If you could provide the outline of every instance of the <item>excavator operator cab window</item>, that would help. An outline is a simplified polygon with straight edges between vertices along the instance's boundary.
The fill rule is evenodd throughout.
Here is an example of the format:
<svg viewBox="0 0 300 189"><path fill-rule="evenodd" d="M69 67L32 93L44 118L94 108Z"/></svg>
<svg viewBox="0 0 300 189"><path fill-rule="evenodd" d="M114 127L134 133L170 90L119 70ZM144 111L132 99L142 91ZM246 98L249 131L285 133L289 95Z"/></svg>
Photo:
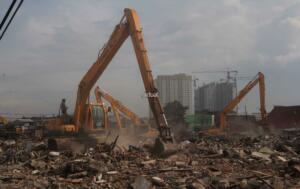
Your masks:
<svg viewBox="0 0 300 189"><path fill-rule="evenodd" d="M93 127L96 129L104 128L105 117L105 113L103 107L98 105L93 105L92 108L92 115L93 123Z"/></svg>

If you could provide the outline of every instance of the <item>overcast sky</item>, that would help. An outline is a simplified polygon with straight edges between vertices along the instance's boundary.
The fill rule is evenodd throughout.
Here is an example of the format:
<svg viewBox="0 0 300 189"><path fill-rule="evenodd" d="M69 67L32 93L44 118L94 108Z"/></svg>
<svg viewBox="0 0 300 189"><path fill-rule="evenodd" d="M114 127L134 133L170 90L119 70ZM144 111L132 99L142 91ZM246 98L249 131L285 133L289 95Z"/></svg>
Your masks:
<svg viewBox="0 0 300 189"><path fill-rule="evenodd" d="M153 0L149 1L133 0L104 1L98 0L51 0L46 1L34 0L25 0L22 6L0 44L0 113L42 114L57 113L61 98L67 98L68 105L73 109L78 83L96 58L99 50L108 39L114 27L121 19L124 7L131 7L136 9L140 17L150 62L155 76L159 74L190 73L194 71L211 70L223 70L227 68L238 70L242 76L253 76L259 71L263 72L266 77L267 107L269 111L275 105L299 105L300 59L300 0L163 0ZM98 82L100 86L141 115L147 115L148 111L146 98L142 98L144 91L136 60L133 51L131 41L128 39ZM249 111L258 111L259 103L256 89L243 101ZM226 76L222 74L203 74L197 76L201 83L217 80ZM2 18L12 0L0 0L0 18ZM246 81L238 81L239 89L244 85Z"/></svg>

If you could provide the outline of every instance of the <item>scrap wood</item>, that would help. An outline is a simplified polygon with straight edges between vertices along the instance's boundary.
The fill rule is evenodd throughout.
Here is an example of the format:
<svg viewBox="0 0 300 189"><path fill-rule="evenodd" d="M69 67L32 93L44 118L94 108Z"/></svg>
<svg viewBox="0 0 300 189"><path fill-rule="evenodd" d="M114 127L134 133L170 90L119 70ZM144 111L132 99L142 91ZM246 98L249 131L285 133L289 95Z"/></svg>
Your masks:
<svg viewBox="0 0 300 189"><path fill-rule="evenodd" d="M273 177L273 175L267 174L263 172L255 170L248 170L251 172L255 174L255 175L259 174L267 177Z"/></svg>
<svg viewBox="0 0 300 189"><path fill-rule="evenodd" d="M300 165L294 165L293 168L299 172L300 172Z"/></svg>
<svg viewBox="0 0 300 189"><path fill-rule="evenodd" d="M210 154L212 155L199 156L199 158L216 158L223 157L223 154Z"/></svg>
<svg viewBox="0 0 300 189"><path fill-rule="evenodd" d="M292 154L296 156L298 156L298 155L294 150L293 151L291 147L284 145L283 146L284 148Z"/></svg>
<svg viewBox="0 0 300 189"><path fill-rule="evenodd" d="M114 150L115 147L119 137L119 135L117 135L117 136L113 142L111 143L110 148L110 152Z"/></svg>
<svg viewBox="0 0 300 189"><path fill-rule="evenodd" d="M29 163L33 160L40 160L44 159L48 157L48 155L43 155L45 156L41 156L37 158L31 159L28 160L22 163L22 167L23 166Z"/></svg>
<svg viewBox="0 0 300 189"><path fill-rule="evenodd" d="M128 185L132 184L137 176L142 175L150 182L150 178L154 177L158 177L163 180L167 187L176 188L180 182L180 187L187 188L197 179L202 179L207 188L220 188L220 185L233 188L238 188L242 181L245 180L245 186L252 183L246 181L253 180L260 186L265 188L270 187L266 185L264 181L270 183L274 176L283 175L289 175L285 179L291 189L299 180L300 176L293 167L299 165L297 158L291 153L286 150L280 154L288 161L275 161L271 164L261 163L259 159L255 159L251 157L251 153L259 150L262 146L266 146L272 150L277 150L273 146L277 140L274 136L274 140L266 144L263 138L257 138L256 145L250 146L245 142L238 140L238 144L247 152L241 157L233 155L224 156L220 152L225 149L233 149L237 144L230 141L219 141L207 139L202 139L207 141L188 149L178 153L170 158L166 159L155 157L142 148L127 150L123 150L121 145L116 144L113 154L108 152L109 146L115 142L116 138L106 144L96 144L87 148L86 152L74 153L66 153L62 150L58 151L60 155L54 158L50 157L48 149L43 149L24 161L29 162L33 160L41 162L48 165L37 174L33 174L33 169L17 159L17 163L12 163L8 165L0 165L0 169L3 175L20 175L24 177L17 180L13 180L12 176L1 177L0 182L16 182L20 183L20 188L25 187L25 184L33 181L42 186L46 179L50 182L44 185L49 188L56 187L51 185L69 185L74 188L78 188L82 185L88 188L104 188L107 186L114 188L127 188ZM215 151L215 153L208 153L198 150L198 146L201 149L207 148L210 151ZM23 150L24 141L18 140L19 150ZM5 155L6 149L0 138L0 145ZM91 147L96 150L90 150ZM22 183L18 180L24 180Z"/></svg>
<svg viewBox="0 0 300 189"><path fill-rule="evenodd" d="M80 172L68 175L67 177L70 178L79 178L84 177L88 175L88 172L87 171L84 171Z"/></svg>
<svg viewBox="0 0 300 189"><path fill-rule="evenodd" d="M272 189L274 189L274 187L267 182L262 178L258 176L256 178L260 180L264 183L269 187Z"/></svg>
<svg viewBox="0 0 300 189"><path fill-rule="evenodd" d="M250 176L238 177L233 178L239 180L248 179L255 178L258 176L256 175L248 175ZM265 179L274 177L272 176L261 176L263 177L259 177Z"/></svg>
<svg viewBox="0 0 300 189"><path fill-rule="evenodd" d="M4 181L15 180L20 180L25 179L25 176L21 175L23 176L19 175L1 175L0 178L0 180Z"/></svg>
<svg viewBox="0 0 300 189"><path fill-rule="evenodd" d="M75 179L65 178L59 177L58 180L61 181L71 183L77 184L75 183L80 183L84 180L81 178Z"/></svg>
<svg viewBox="0 0 300 189"><path fill-rule="evenodd" d="M193 169L191 168L182 168L180 169L176 167L169 167L171 168L160 169L157 171L162 172L176 171L180 171L178 172L183 171L193 171Z"/></svg>

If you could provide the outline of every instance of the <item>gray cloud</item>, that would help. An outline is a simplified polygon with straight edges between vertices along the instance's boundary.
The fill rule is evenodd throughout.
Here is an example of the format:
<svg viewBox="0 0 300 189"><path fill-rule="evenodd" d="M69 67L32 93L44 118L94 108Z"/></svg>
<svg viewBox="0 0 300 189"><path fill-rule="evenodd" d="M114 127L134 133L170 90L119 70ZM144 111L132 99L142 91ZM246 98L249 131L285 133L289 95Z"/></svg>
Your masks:
<svg viewBox="0 0 300 189"><path fill-rule="evenodd" d="M274 104L297 104L299 91L295 86L300 78L296 72L299 68L300 50L300 38L298 34L300 29L299 0L263 1L254 0L244 1L235 0L213 1L208 0L202 1L195 0L185 1L176 0L170 1L138 1L134 0L122 1L59 1L54 1L26 1L18 14L7 34L0 45L0 74L5 73L6 80L0 79L0 112L41 113L56 113L60 99L66 97L71 108L75 101L77 86L81 78L96 58L98 51L107 40L115 25L121 19L123 7L135 7L140 15L151 64L155 75L182 72L190 73L196 70L218 70L227 68L238 69L242 74L251 76L262 70L266 74L267 84L267 101L269 110ZM106 90L131 107L142 115L148 115L146 99L140 97L144 90L132 46L129 39L114 59L98 83ZM254 90L245 101L250 111L257 111L257 95ZM218 79L224 75L198 75L201 82L207 82ZM0 7L7 6L0 1ZM240 81L239 86L243 85L245 81Z"/></svg>

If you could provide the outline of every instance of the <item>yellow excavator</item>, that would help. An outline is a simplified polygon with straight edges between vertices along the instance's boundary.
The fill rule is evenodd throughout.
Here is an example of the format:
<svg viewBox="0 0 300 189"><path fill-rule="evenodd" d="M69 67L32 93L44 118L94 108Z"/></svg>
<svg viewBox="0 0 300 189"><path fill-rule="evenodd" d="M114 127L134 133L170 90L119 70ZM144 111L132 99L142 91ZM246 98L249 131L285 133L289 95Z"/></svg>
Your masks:
<svg viewBox="0 0 300 189"><path fill-rule="evenodd" d="M7 134L10 133L10 132L11 128L10 130L8 126L8 122L7 118L3 117L5 116L0 116L0 136L2 137L6 137Z"/></svg>
<svg viewBox="0 0 300 189"><path fill-rule="evenodd" d="M199 135L226 135L227 123L226 119L226 115L235 108L246 95L252 90L255 85L259 84L260 107L261 121L262 124L265 128L263 129L267 130L266 127L267 119L267 114L265 106L265 83L264 74L260 72L249 82L248 82L235 98L228 103L220 114L220 126L219 128L215 128L203 131L200 131Z"/></svg>
<svg viewBox="0 0 300 189"><path fill-rule="evenodd" d="M111 107L112 110L116 119L117 124L118 128L122 128L124 127L121 121L120 114L121 112L127 119L128 117L131 121L133 123L136 125L140 125L141 123L141 121L139 117L132 111L124 105L119 101L106 92L102 90L97 86L95 89L95 96L98 104L104 104L102 98L106 100L106 101L110 103Z"/></svg>
<svg viewBox="0 0 300 189"><path fill-rule="evenodd" d="M126 39L130 36L132 41L137 60L150 107L154 116L157 128L159 132L159 136L155 141L155 145L159 146L159 152L164 151L165 144L169 143L173 143L173 137L169 126L168 125L163 109L159 100L157 89L155 87L154 82L142 33L142 29L140 23L137 13L134 9L126 8L124 10L124 14L120 21L115 27L109 39L102 49L97 59L84 76L81 81L78 87L77 96L73 118L71 121L67 122L63 119L52 120L52 122L45 127L50 130L59 130L63 132L71 132L78 133L82 131L89 133L90 131L92 133L98 130L104 130L107 126L107 113L102 104L89 102L89 98L90 92L93 87L115 55Z"/></svg>
<svg viewBox="0 0 300 189"><path fill-rule="evenodd" d="M3 127L8 124L8 121L5 117L1 116L0 117L0 126Z"/></svg>
<svg viewBox="0 0 300 189"><path fill-rule="evenodd" d="M118 100L108 93L102 90L97 86L94 91L96 99L98 104L104 104L102 98L106 100L110 105L116 119L117 125L119 129L124 128L124 126L121 121L120 114L127 118L131 120L135 127L135 129L142 129L146 128L146 133L143 133L142 136L149 137L157 137L159 133L156 129L150 128L152 127L148 124L143 123L143 122L136 113L135 113L126 106L124 105Z"/></svg>
<svg viewBox="0 0 300 189"><path fill-rule="evenodd" d="M3 116L0 116L0 136L5 138L5 137L9 138L16 137L22 134L24 134L22 129L21 127L17 127L9 122L7 118Z"/></svg>

